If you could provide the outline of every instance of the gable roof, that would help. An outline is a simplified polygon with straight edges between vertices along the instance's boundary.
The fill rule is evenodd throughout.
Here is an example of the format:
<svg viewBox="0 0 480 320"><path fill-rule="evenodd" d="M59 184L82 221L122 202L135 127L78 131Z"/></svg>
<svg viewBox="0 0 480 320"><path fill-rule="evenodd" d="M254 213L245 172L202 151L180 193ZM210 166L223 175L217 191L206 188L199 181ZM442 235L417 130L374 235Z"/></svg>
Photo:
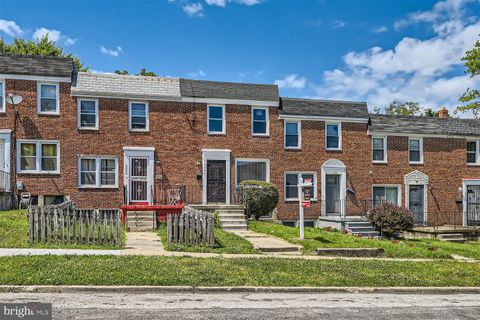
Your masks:
<svg viewBox="0 0 480 320"><path fill-rule="evenodd" d="M189 98L193 98L198 100L207 99L236 100L243 100L269 102L273 105L278 106L279 95L278 90L278 86L274 85L227 82L195 80L180 78L180 88L182 97Z"/></svg>
<svg viewBox="0 0 480 320"><path fill-rule="evenodd" d="M480 120L472 119L444 118L433 117L415 116L380 115L372 114L370 119L371 123L369 129L370 132L375 133L386 133L404 135L412 134L427 135L458 136L480 136Z"/></svg>
<svg viewBox="0 0 480 320"><path fill-rule="evenodd" d="M369 116L367 104L368 103L362 102L336 101L332 100L307 99L281 97L280 113L281 115L290 116L318 117L339 118L347 118L368 120Z"/></svg>
<svg viewBox="0 0 480 320"><path fill-rule="evenodd" d="M71 78L74 67L73 58L26 55L1 54L0 57L0 74L9 75L39 76L48 77L54 77Z"/></svg>
<svg viewBox="0 0 480 320"><path fill-rule="evenodd" d="M143 76L108 74L100 74L85 72L78 72L74 78L71 89L72 95L77 96L105 97L124 98L152 99L153 100L158 99L181 100L179 82L178 78L170 78Z"/></svg>

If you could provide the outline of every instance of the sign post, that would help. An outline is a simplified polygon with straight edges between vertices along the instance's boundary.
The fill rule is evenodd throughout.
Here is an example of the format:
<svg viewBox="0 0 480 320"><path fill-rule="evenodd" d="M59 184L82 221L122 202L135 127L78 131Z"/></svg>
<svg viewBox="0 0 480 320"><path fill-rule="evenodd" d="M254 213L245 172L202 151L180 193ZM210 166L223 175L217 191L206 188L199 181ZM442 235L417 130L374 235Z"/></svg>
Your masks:
<svg viewBox="0 0 480 320"><path fill-rule="evenodd" d="M299 183L299 196L300 230L300 239L303 240L304 238L304 208L306 207L310 207L311 205L311 199L313 191L313 183L312 178L307 178L303 180L303 183Z"/></svg>

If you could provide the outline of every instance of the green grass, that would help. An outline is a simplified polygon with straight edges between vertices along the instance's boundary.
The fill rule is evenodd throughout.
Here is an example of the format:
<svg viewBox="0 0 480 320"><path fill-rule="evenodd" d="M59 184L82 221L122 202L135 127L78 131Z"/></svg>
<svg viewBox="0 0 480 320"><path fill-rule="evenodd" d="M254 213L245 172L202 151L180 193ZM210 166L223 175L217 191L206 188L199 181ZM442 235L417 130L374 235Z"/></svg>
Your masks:
<svg viewBox="0 0 480 320"><path fill-rule="evenodd" d="M167 285L212 286L388 286L480 286L480 264L450 261L424 262L385 261L379 260L319 260L264 258L245 258L241 259L174 257L120 256L19 256L0 258L0 285Z"/></svg>
<svg viewBox="0 0 480 320"><path fill-rule="evenodd" d="M28 242L28 227L27 210L11 210L9 211L0 211L0 248L57 248L80 249L119 249L119 247L111 244L81 245L83 244L64 244L42 243L38 243L32 244ZM125 232L123 229L122 234L122 248L125 243Z"/></svg>
<svg viewBox="0 0 480 320"><path fill-rule="evenodd" d="M337 232L326 231L324 229L305 227L305 240L299 240L299 229L280 225L275 223L260 221L249 221L249 228L254 231L269 234L303 246L305 254L313 254L316 248L369 248L373 247L385 249L385 257L406 258L421 258L444 259L452 259L450 254L456 254L467 257L480 259L480 242L458 243L451 243L435 240L400 240L396 241L362 238Z"/></svg>
<svg viewBox="0 0 480 320"><path fill-rule="evenodd" d="M219 245L219 247L212 248L203 246L195 246L189 247L181 245L168 245L167 236L167 228L165 222L159 226L158 233L160 237L163 245L166 250L173 251L193 252L210 253L237 254L253 254L258 253L250 242L232 233L227 232L220 228L215 228L214 232L216 241Z"/></svg>

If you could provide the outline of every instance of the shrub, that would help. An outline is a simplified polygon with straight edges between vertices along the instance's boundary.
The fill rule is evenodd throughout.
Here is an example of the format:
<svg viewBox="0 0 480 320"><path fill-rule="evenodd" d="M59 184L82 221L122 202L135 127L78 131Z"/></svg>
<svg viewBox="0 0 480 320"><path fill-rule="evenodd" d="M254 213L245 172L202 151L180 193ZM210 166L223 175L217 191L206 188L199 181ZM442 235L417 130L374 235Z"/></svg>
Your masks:
<svg viewBox="0 0 480 320"><path fill-rule="evenodd" d="M276 185L271 183L267 182L252 180L248 180L244 181L240 184L243 201L244 205L245 204L248 217L253 217L257 220L263 215L267 215L271 213L276 207L278 203L279 197L278 191Z"/></svg>
<svg viewBox="0 0 480 320"><path fill-rule="evenodd" d="M376 207L371 211L369 216L370 220L376 228L377 230L381 232L383 236L390 238L399 236L400 232L412 229L414 226L414 221L413 214L407 209L390 203L386 203L377 207Z"/></svg>

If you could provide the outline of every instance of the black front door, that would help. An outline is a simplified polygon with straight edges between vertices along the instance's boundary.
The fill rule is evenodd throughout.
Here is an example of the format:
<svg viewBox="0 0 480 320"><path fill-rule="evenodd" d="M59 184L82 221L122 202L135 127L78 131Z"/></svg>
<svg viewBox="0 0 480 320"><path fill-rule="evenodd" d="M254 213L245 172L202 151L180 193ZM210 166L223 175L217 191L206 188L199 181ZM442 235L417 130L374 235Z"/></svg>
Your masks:
<svg viewBox="0 0 480 320"><path fill-rule="evenodd" d="M207 160L207 202L219 202L223 203L226 202L226 161L222 160Z"/></svg>
<svg viewBox="0 0 480 320"><path fill-rule="evenodd" d="M423 224L424 222L424 186L422 185L410 185L409 190L409 208L411 212L413 212L416 225L417 224Z"/></svg>

